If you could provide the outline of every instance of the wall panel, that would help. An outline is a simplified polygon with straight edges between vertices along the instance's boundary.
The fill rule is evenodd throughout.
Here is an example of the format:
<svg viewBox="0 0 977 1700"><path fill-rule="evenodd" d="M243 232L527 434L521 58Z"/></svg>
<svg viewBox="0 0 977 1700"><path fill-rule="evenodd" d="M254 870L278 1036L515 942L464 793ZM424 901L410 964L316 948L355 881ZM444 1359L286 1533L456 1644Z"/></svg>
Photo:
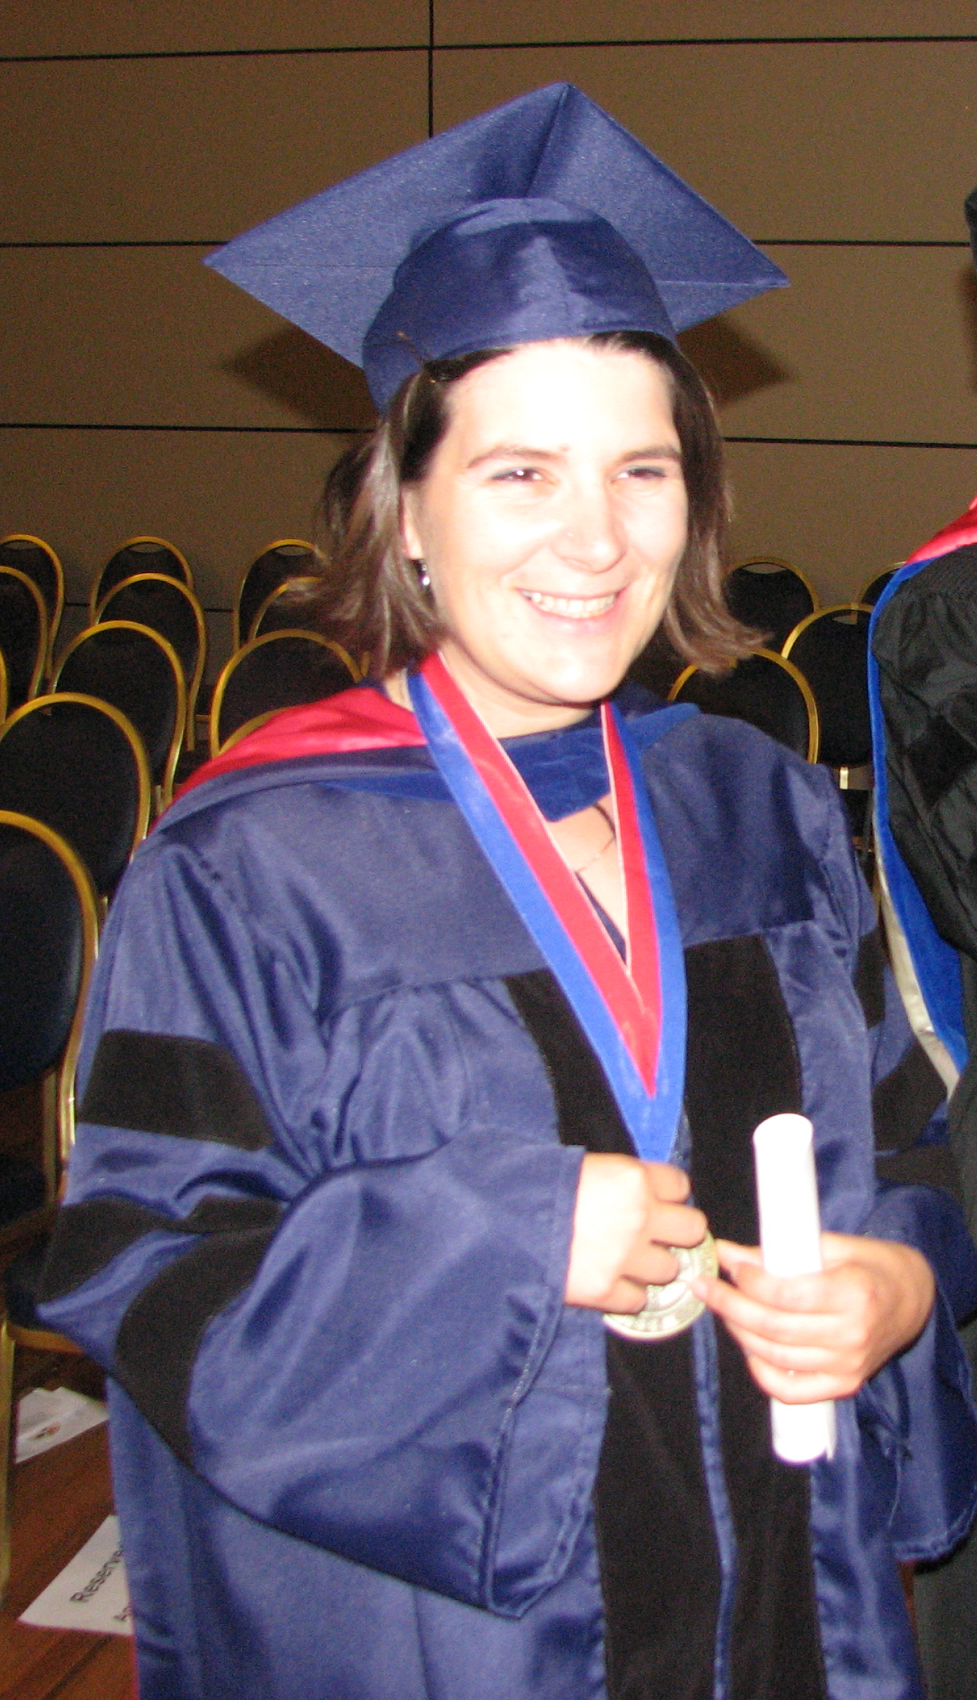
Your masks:
<svg viewBox="0 0 977 1700"><path fill-rule="evenodd" d="M538 0L530 7L522 0L435 0L435 43L503 43L664 39L862 36L974 35L976 27L972 0L866 0L738 0L595 0Z"/></svg>
<svg viewBox="0 0 977 1700"><path fill-rule="evenodd" d="M734 559L767 552L787 559L809 573L823 601L851 599L872 574L904 558L967 507L977 487L977 454L961 449L934 451L906 448L731 443L728 450L736 514L732 536Z"/></svg>
<svg viewBox="0 0 977 1700"><path fill-rule="evenodd" d="M977 288L968 248L771 247L767 251L792 277L791 288L774 291L687 334L682 344L707 377L720 400L724 430L739 435L977 443Z"/></svg>
<svg viewBox="0 0 977 1700"><path fill-rule="evenodd" d="M0 322L0 419L13 422L363 428L372 421L373 408L360 373L204 266L198 249L19 250L4 256L9 312ZM972 269L956 249L796 249L770 251L792 271L793 283L686 335L683 342L721 400L724 429L732 434L977 443L977 379L973 338L977 307Z"/></svg>
<svg viewBox="0 0 977 1700"><path fill-rule="evenodd" d="M367 53L0 64L0 109L4 112L7 142L0 165L0 242L221 241L345 176L420 140L427 134L426 53Z"/></svg>
<svg viewBox="0 0 977 1700"><path fill-rule="evenodd" d="M251 0L164 0L96 0L6 0L0 12L0 55L112 54L270 50L426 43L428 35L428 0L383 0L382 6L344 0L275 0L274 5L257 5Z"/></svg>
<svg viewBox="0 0 977 1700"><path fill-rule="evenodd" d="M22 530L47 539L63 559L70 600L86 601L93 574L126 537L140 532L169 537L189 557L202 601L209 608L227 608L243 569L268 542L283 536L307 536L325 472L350 439L335 435L103 431L7 431L1 435L6 471L0 495L0 535Z"/></svg>
<svg viewBox="0 0 977 1700"><path fill-rule="evenodd" d="M12 312L0 319L0 417L4 422L116 425L320 426L360 428L373 422L374 411L361 373L202 264L204 250L144 247L12 250L2 257Z"/></svg>
<svg viewBox="0 0 977 1700"><path fill-rule="evenodd" d="M977 84L977 40L969 42L645 46L466 51L437 54L435 70L435 124L440 130L535 87L565 79L578 84L755 239L960 241L963 198L977 178L973 92Z"/></svg>

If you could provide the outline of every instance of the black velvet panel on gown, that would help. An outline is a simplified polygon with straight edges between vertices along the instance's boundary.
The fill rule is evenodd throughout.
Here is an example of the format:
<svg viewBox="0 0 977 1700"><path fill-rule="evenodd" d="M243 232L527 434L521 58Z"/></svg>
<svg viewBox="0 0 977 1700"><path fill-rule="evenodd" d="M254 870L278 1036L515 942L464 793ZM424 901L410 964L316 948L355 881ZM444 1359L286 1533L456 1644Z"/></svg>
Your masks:
<svg viewBox="0 0 977 1700"><path fill-rule="evenodd" d="M721 1570L702 1462L690 1332L649 1344L607 1334L611 1399L596 1492L610 1700L711 1700ZM801 1108L799 1069L793 1032L765 941L756 936L700 945L685 953L690 1003L686 1103L691 1132L691 1176L694 1196L717 1236L753 1244L758 1236L751 1135L765 1115ZM753 1383L738 1347L718 1325L724 1471L738 1545L738 1581L733 1623L732 1700L825 1700L809 1541L808 1472L782 1464L771 1452L768 1402ZM541 1051L552 1079L563 1141L596 1151L633 1153L633 1147L598 1062L553 975L544 970L509 979L512 998Z"/></svg>

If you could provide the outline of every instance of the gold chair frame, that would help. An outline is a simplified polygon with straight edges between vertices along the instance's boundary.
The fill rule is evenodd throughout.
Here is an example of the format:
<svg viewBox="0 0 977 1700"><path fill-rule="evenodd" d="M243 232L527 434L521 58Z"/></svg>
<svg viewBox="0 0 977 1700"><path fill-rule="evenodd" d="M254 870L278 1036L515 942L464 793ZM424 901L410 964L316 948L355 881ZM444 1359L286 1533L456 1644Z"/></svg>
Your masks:
<svg viewBox="0 0 977 1700"><path fill-rule="evenodd" d="M46 1178L49 1190L49 1205L12 1225L9 1240L35 1238L52 1223L75 1133L75 1078L88 992L98 946L97 900L90 877L80 857L61 835L34 818L12 811L0 810L0 826L11 825L32 833L56 852L75 885L81 911L83 948L78 997L66 1047L59 1064L48 1073L53 1080L53 1126L44 1126ZM83 1355L78 1345L58 1332L23 1328L11 1323L5 1314L0 1325L0 1472L0 1599L6 1590L10 1567L10 1520L13 1441L13 1371L17 1344L44 1350ZM44 1093L45 1115L52 1106L52 1094Z"/></svg>
<svg viewBox="0 0 977 1700"><path fill-rule="evenodd" d="M124 734L132 750L138 778L137 820L129 853L129 861L148 831L152 800L152 779L144 743L138 731L121 709L103 699L83 693L69 691L61 692L54 691L29 701L13 712L0 727L0 744L17 723L29 715L65 703L74 703L96 709L114 722ZM100 918L104 919L104 902L97 897Z"/></svg>
<svg viewBox="0 0 977 1700"><path fill-rule="evenodd" d="M726 576L727 578L740 569L752 569L758 567L769 567L777 571L788 571L801 580L812 598L814 613L820 610L820 598L813 584L806 573L793 563L783 558L763 554L748 557L735 563Z"/></svg>
<svg viewBox="0 0 977 1700"><path fill-rule="evenodd" d="M245 722L227 737L216 753L221 755L234 747L252 733L258 730L283 710L277 709L271 709L257 715Z"/></svg>
<svg viewBox="0 0 977 1700"><path fill-rule="evenodd" d="M7 544L27 543L42 549L49 559L55 571L56 585L55 605L53 611L48 613L48 643L45 661L45 671L49 676L53 663L53 653L63 613L65 593L64 571L59 557L51 545L45 540L32 534L12 533L0 539L0 548Z"/></svg>
<svg viewBox="0 0 977 1700"><path fill-rule="evenodd" d="M39 637L38 650L32 671L27 700L31 700L37 694L48 663L49 637L47 606L42 593L34 580L20 569L0 564L0 583L4 577L14 578L27 587L34 600L38 612L39 622ZM9 667L8 670L8 695L9 693Z"/></svg>
<svg viewBox="0 0 977 1700"><path fill-rule="evenodd" d="M873 610L871 606L857 601L836 603L816 610L799 622L785 640L781 653L786 660L803 632L815 622L837 615L849 615L865 614L871 617ZM874 776L872 762L859 767L843 766L831 770L836 773L839 789L866 790L870 792L874 789Z"/></svg>
<svg viewBox="0 0 977 1700"><path fill-rule="evenodd" d="M253 634L253 629L248 631L247 638L242 634L240 608L242 596L249 575L256 563L266 555L280 548L300 548L315 556L315 546L306 539L289 537L276 539L262 548L249 564L242 575L238 585L232 617L232 638L234 651L240 650ZM253 628L255 620L250 623Z"/></svg>
<svg viewBox="0 0 977 1700"><path fill-rule="evenodd" d="M166 538L147 534L140 534L128 538L115 548L94 579L89 596L89 624L96 624L96 606L110 593L101 591L101 582L108 565L124 549L143 544L154 544L166 549L179 561L185 580L185 586L195 593L195 585L193 573L187 558L180 549ZM146 569L161 577L173 576L162 573L157 569ZM181 582L178 578L173 582Z"/></svg>
<svg viewBox="0 0 977 1700"><path fill-rule="evenodd" d="M195 720L197 700L206 665L208 648L206 623L201 605L193 589L163 574L148 572L133 575L112 587L99 602L92 624L103 624L102 614L114 598L134 585L148 583L163 583L176 587L191 609L196 624L198 641L196 661L191 678L185 678L186 692L184 743L188 751L195 748Z"/></svg>
<svg viewBox="0 0 977 1700"><path fill-rule="evenodd" d="M791 677L800 690L807 710L809 733L806 760L812 763L817 762L820 744L820 721L816 703L809 684L799 669L779 652L760 647L752 653L774 663ZM689 664L677 677L669 691L667 701L672 702L679 700L682 689L686 682L701 669L697 664Z"/></svg>
<svg viewBox="0 0 977 1700"><path fill-rule="evenodd" d="M255 636L268 635L260 631L261 623L265 615L275 602L297 586L307 587L320 583L319 579L313 575L297 575L284 580L269 593L260 605L251 623L247 641L251 641ZM313 628L293 628L297 629L315 629Z"/></svg>
<svg viewBox="0 0 977 1700"><path fill-rule="evenodd" d="M210 753L213 758L226 745L227 739L221 742L219 733L220 713L228 682L244 659L255 649L266 644L297 637L321 645L337 656L350 672L350 682L352 686L362 678L361 671L345 649L334 640L313 629L283 628L251 639L232 654L219 675L213 694L209 724ZM281 712L280 708L268 712Z"/></svg>
<svg viewBox="0 0 977 1700"><path fill-rule="evenodd" d="M70 642L60 656L56 673L51 683L52 694L58 693L58 681L69 658L82 643L90 640L93 634L114 630L131 630L150 637L166 655L174 676L177 700L174 728L161 782L155 789L155 813L159 813L168 806L172 798L174 776L183 738L186 719L186 687L182 667L173 646L158 631L134 621L103 621L88 626Z"/></svg>

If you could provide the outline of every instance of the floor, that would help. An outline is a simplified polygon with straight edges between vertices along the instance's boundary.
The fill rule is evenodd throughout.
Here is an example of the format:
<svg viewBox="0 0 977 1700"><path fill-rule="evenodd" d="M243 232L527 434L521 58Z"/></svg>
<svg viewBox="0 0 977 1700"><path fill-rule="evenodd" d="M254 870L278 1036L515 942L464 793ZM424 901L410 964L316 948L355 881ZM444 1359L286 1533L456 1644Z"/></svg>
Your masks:
<svg viewBox="0 0 977 1700"><path fill-rule="evenodd" d="M17 1623L17 1616L61 1570L113 1509L107 1447L107 1430L104 1424L15 1468L11 1582L0 1613L0 1700L134 1700L132 1645L130 1638L34 1628ZM100 1397L94 1366L77 1359L42 1359L40 1354L20 1351L17 1358L17 1386L68 1385Z"/></svg>

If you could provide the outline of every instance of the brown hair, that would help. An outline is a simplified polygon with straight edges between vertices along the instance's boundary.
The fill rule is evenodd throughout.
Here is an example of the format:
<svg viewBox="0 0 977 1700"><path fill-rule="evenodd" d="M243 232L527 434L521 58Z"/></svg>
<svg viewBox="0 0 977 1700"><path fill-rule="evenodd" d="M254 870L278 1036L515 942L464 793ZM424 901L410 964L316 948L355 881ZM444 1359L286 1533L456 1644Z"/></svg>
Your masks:
<svg viewBox="0 0 977 1700"><path fill-rule="evenodd" d="M328 475L320 507L319 544L326 563L318 600L323 622L351 653L369 652L373 678L418 663L438 645L444 634L434 607L401 543L401 488L421 481L448 426L450 387L471 370L511 350L489 350L427 364L406 383L371 436L344 454ZM723 671L762 641L732 618L724 598L728 504L723 443L708 393L697 372L673 343L650 332L611 332L588 337L591 346L642 353L663 368L670 388L688 498L688 538L662 625L678 654L712 672Z"/></svg>

